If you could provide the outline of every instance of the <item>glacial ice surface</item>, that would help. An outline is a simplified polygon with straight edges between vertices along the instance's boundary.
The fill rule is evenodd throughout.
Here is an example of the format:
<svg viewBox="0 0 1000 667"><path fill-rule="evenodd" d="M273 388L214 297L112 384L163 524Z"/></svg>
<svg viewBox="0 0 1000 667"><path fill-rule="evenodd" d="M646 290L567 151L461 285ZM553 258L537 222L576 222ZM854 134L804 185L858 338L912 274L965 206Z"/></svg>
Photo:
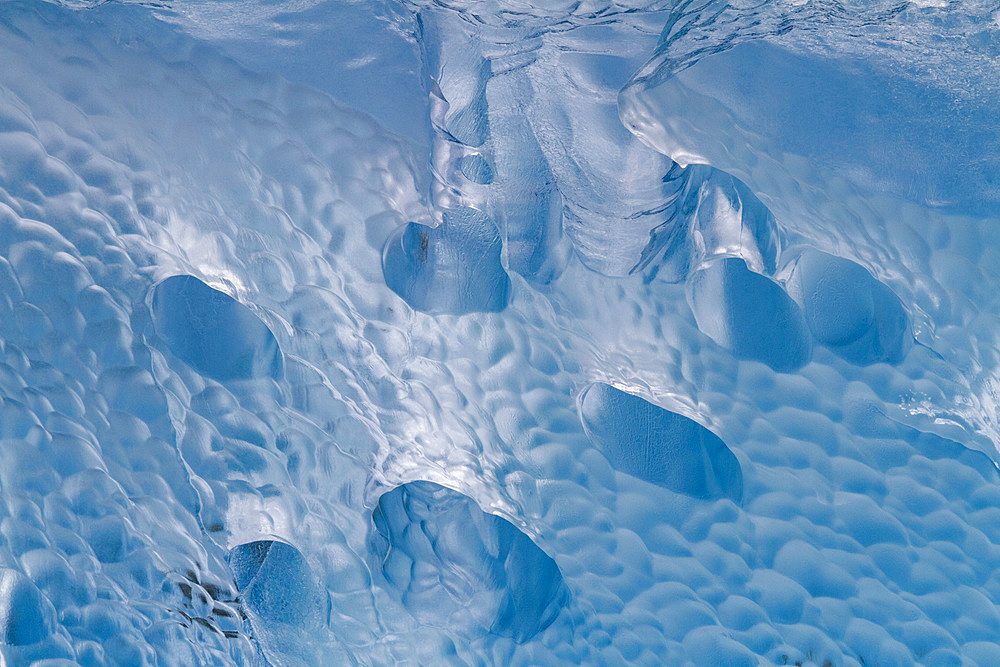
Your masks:
<svg viewBox="0 0 1000 667"><path fill-rule="evenodd" d="M819 665L1000 665L999 266L998 15L988 2L835 3L621 0L306 0L295 2L16 0L0 3L0 657L3 665Z"/></svg>
<svg viewBox="0 0 1000 667"><path fill-rule="evenodd" d="M566 603L568 597L559 568L551 558L510 522L498 516L484 513L469 498L434 483L417 481L400 486L382 495L373 514L373 556L389 587L400 591L403 603L419 620L461 628L465 619L474 618L479 628L523 643L550 625Z"/></svg>
<svg viewBox="0 0 1000 667"><path fill-rule="evenodd" d="M214 289L191 275L176 275L165 279L154 287L151 293L151 315L157 332L172 352L202 374L220 381L241 378L246 379L268 375L279 376L281 369L281 355L274 337L264 324L247 308L225 293Z"/></svg>

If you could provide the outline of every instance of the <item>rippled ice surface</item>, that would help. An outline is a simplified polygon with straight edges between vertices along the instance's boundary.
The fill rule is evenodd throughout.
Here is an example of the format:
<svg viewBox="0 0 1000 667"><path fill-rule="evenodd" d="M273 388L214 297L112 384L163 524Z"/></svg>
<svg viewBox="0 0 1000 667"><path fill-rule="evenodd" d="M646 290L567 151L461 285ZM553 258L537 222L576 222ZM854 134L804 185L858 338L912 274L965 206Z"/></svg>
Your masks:
<svg viewBox="0 0 1000 667"><path fill-rule="evenodd" d="M978 3L834 3L617 0L523 0L223 2L176 0L162 3L6 2L0 5L0 655L3 665L445 665L1000 665L1000 493L998 431L1000 207L1000 15Z"/></svg>

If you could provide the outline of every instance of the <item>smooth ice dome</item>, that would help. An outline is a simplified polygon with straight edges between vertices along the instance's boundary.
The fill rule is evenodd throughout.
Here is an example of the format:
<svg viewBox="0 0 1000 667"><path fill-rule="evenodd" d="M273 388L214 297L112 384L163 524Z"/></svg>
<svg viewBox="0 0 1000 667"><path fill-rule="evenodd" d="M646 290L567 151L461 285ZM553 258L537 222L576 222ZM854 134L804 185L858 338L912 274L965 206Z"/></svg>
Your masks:
<svg viewBox="0 0 1000 667"><path fill-rule="evenodd" d="M1000 664L1000 310L997 128L1000 36L995 7L974 3L653 2L648 0L371 0L295 2L15 0L0 7L0 665L168 665L575 665L872 667Z"/></svg>

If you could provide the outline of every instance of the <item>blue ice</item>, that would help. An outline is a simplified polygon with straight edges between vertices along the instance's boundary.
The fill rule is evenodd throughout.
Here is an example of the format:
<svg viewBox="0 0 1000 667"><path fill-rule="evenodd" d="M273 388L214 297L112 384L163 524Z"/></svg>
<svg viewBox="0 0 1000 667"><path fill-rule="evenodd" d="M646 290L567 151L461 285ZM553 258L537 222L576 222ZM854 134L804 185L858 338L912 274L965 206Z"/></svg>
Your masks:
<svg viewBox="0 0 1000 667"><path fill-rule="evenodd" d="M526 535L504 518L484 513L470 498L431 482L418 481L405 484L382 495L374 512L373 557L390 587L398 591L404 604L419 618L433 623L448 624L454 614L474 617L480 629L522 642L529 640L550 625L568 602L569 596L557 564Z"/></svg>
<svg viewBox="0 0 1000 667"><path fill-rule="evenodd" d="M1000 145L1000 17L990 3L848 3L621 0L354 0L350 2L18 0L0 3L0 665L633 665L994 666L1000 663L1000 307Z"/></svg>
<svg viewBox="0 0 1000 667"><path fill-rule="evenodd" d="M155 286L152 293L152 317L157 332L171 352L203 374L218 380L247 379L266 376L275 376L281 372L281 354L276 341L269 329L245 306L226 294L189 275L180 275L167 278Z"/></svg>

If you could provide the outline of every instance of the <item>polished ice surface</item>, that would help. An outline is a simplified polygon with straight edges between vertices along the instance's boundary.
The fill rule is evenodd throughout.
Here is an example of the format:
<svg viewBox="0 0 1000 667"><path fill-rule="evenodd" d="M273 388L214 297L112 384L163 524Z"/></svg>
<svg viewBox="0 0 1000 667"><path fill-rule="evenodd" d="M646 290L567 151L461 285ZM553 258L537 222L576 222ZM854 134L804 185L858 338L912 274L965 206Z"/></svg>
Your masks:
<svg viewBox="0 0 1000 667"><path fill-rule="evenodd" d="M1000 15L984 2L851 3L618 0L368 0L99 2L12 0L0 9L0 665L782 665L1000 665L999 274L1000 147L997 143Z"/></svg>

